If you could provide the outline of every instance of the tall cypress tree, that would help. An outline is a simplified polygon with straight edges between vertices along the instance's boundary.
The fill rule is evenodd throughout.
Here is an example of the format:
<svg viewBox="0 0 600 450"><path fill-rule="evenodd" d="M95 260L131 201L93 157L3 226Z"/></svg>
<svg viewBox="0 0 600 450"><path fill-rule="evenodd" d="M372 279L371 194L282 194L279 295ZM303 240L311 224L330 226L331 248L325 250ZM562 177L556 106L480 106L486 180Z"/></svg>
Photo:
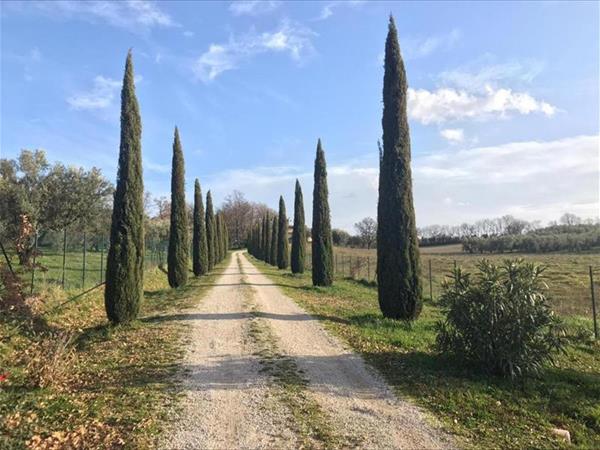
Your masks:
<svg viewBox="0 0 600 450"><path fill-rule="evenodd" d="M291 262L291 267L292 273L304 273L304 263L306 248L305 223L303 196L300 184L298 180L296 180L295 190L294 213L294 217L292 237Z"/></svg>
<svg viewBox="0 0 600 450"><path fill-rule="evenodd" d="M279 204L278 227L278 236L277 267L280 269L286 269L289 265L289 254L288 231L288 224L284 199L280 196Z"/></svg>
<svg viewBox="0 0 600 450"><path fill-rule="evenodd" d="M330 286L333 281L333 255L329 205L328 200L327 174L325 157L320 138L318 142L315 162L314 175L313 205L312 232L312 277L313 285L318 286Z"/></svg>
<svg viewBox="0 0 600 450"><path fill-rule="evenodd" d="M144 228L143 181L142 174L141 133L142 127L139 107L135 93L133 64L131 50L127 56L121 94L121 124L119 157L116 190L114 196L109 249L106 269L105 306L108 319L115 324L131 321L137 317L143 296Z"/></svg>
<svg viewBox="0 0 600 450"><path fill-rule="evenodd" d="M271 243L272 235L271 224L271 220L267 214L263 219L264 223L264 227L265 249L265 257L264 259L266 263L272 264L271 257Z"/></svg>
<svg viewBox="0 0 600 450"><path fill-rule="evenodd" d="M188 275L188 252L189 248L188 233L188 223L187 206L185 200L185 174L183 154L178 130L175 126L173 149L171 183L171 207L169 241L168 254L168 280L171 287L177 288L186 284Z"/></svg>
<svg viewBox="0 0 600 450"><path fill-rule="evenodd" d="M208 254L208 265L209 271L213 269L216 263L216 251L215 247L216 237L216 230L212 198L210 189L207 193L206 206L206 213L205 217L206 227L207 242Z"/></svg>
<svg viewBox="0 0 600 450"><path fill-rule="evenodd" d="M276 265L278 260L278 219L275 215L272 219L271 230L270 253L269 261L271 265Z"/></svg>
<svg viewBox="0 0 600 450"><path fill-rule="evenodd" d="M419 276L419 253L412 190L410 137L407 115L407 83L404 64L401 56L396 27L391 15L385 49L385 64L383 94L383 156L380 164L377 242L377 273L379 306L384 316L397 319L416 319L420 313L422 306L422 288Z"/></svg>
<svg viewBox="0 0 600 450"><path fill-rule="evenodd" d="M208 273L208 253L206 232L205 219L205 214L201 190L200 184L198 179L196 179L194 189L194 202L193 225L193 244L192 248L193 252L193 271L196 276L202 275Z"/></svg>

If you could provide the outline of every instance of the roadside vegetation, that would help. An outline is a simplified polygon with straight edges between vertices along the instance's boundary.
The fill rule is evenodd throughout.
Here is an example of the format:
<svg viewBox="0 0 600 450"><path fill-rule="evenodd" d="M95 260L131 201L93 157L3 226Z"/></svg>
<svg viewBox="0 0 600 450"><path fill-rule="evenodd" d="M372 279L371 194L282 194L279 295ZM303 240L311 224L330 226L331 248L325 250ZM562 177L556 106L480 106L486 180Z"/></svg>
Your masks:
<svg viewBox="0 0 600 450"><path fill-rule="evenodd" d="M565 444L551 432L554 427L570 431L572 443L578 448L598 448L600 444L600 412L597 401L600 396L600 347L591 334L591 321L578 317L564 319L566 343L565 352L556 355L556 366L546 365L541 375L516 381L477 372L436 351L436 324L443 319L442 309L436 302L426 300L419 320L413 322L397 321L384 318L379 309L376 289L351 279L336 279L332 287L312 287L310 273L291 275L253 258L254 264L308 311L323 318L325 326L340 337L378 369L400 396L409 398L438 417L446 429L459 437L465 445L480 448L558 448Z"/></svg>
<svg viewBox="0 0 600 450"><path fill-rule="evenodd" d="M155 316L194 306L210 287L227 261L217 266L215 271L203 278L190 278L191 282L183 289L169 289L166 274L157 267L145 272L144 295L139 319L127 325L111 325L106 320L102 288L61 307L67 299L65 292L58 288L53 288L0 315L0 418L0 448L143 448L152 447L177 398L177 389L172 376L178 368L183 355L187 325L182 322L153 320Z"/></svg>

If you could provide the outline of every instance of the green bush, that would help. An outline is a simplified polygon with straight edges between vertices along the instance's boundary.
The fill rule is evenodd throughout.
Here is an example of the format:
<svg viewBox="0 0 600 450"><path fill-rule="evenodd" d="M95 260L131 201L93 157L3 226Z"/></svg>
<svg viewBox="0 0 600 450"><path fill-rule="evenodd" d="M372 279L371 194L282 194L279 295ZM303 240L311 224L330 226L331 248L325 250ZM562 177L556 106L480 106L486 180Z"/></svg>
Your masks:
<svg viewBox="0 0 600 450"><path fill-rule="evenodd" d="M446 313L446 319L438 324L437 346L440 351L452 355L485 371L513 378L539 374L546 362L553 362L552 353L563 349L564 343L564 334L560 320L551 311L545 292L547 288L542 276L544 267L518 259L504 261L499 267L484 259L477 265L479 272L474 276L457 268L452 272L451 281L446 281L440 302Z"/></svg>

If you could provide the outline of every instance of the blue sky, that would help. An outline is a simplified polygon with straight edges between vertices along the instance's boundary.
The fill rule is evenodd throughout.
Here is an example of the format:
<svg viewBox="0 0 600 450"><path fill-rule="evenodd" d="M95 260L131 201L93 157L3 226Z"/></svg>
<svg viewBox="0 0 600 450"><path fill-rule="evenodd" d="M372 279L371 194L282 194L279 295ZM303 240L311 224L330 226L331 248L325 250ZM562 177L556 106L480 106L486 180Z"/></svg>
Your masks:
<svg viewBox="0 0 600 450"><path fill-rule="evenodd" d="M328 163L333 226L351 230L354 223L366 216L375 216L377 196L377 141L381 135L382 60L389 12L395 15L408 76L414 186L418 225L455 224L508 213L530 220L552 221L568 210L585 217L598 217L599 129L599 8L596 2L414 3L370 2L61 2L1 3L1 157L15 157L21 148L45 148L50 161L101 168L108 178L115 179L119 133L119 92L127 49L133 48L138 97L142 114L145 187L155 196L168 195L173 127L179 126L186 159L187 191L191 193L194 177L199 177L204 189L212 189L218 204L233 188L243 191L249 199L275 206L281 193L291 210L295 177L303 184L308 220L312 187L312 168L317 138L322 138Z"/></svg>

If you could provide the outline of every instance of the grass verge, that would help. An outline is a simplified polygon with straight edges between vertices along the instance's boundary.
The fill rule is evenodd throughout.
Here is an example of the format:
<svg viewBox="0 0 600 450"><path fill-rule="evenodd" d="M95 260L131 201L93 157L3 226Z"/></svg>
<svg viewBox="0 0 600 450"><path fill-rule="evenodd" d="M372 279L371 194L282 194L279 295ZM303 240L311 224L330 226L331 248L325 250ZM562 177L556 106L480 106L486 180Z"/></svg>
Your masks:
<svg viewBox="0 0 600 450"><path fill-rule="evenodd" d="M558 356L556 367L548 367L542 378L529 380L518 385L506 380L477 374L434 352L435 323L443 317L440 310L433 302L426 302L421 317L412 324L383 318L378 307L376 289L351 280L337 280L331 288L312 287L310 273L297 276L277 269L249 256L255 266L268 276L292 298L310 312L323 318L324 325L364 356L367 361L378 369L400 396L411 399L437 416L446 430L456 435L465 445L480 448L559 448L565 445L550 432L554 427L570 430L573 445L580 448L600 448L600 344L591 339L589 321L579 318L565 318L570 343L565 354Z"/></svg>
<svg viewBox="0 0 600 450"><path fill-rule="evenodd" d="M178 398L173 376L182 360L187 325L178 322L155 320L161 314L194 306L210 287L228 261L226 260L211 274L200 279L192 278L185 288L169 289L165 273L157 268L148 270L145 275L145 296L139 320L128 325L114 326L107 323L104 310L103 291L99 289L35 321L11 314L3 314L0 320L0 373L7 378L0 382L0 448L148 448L156 445L158 436ZM64 291L56 288L42 294L39 308L48 312L66 300Z"/></svg>

